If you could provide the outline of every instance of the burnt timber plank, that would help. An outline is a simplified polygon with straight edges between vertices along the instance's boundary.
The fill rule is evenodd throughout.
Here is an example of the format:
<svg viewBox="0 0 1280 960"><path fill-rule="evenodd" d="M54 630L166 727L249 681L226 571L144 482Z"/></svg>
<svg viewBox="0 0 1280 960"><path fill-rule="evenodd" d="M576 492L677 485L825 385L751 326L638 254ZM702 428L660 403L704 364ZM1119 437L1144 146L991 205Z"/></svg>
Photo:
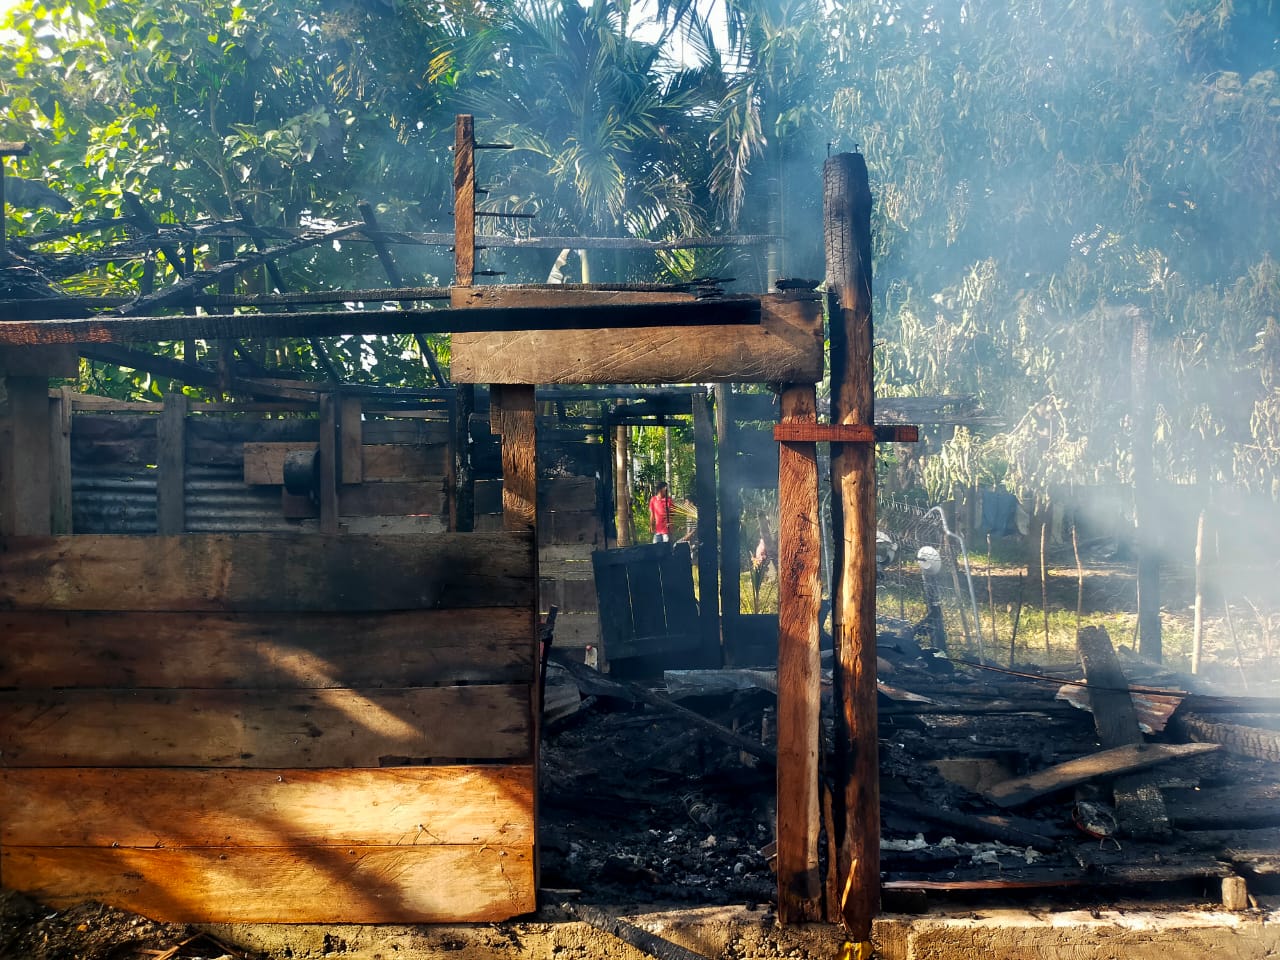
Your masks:
<svg viewBox="0 0 1280 960"><path fill-rule="evenodd" d="M532 851L528 846L470 845L371 846L179 849L7 847L0 865L7 886L58 908L93 899L167 922L320 923L340 919L347 923L495 922L536 909Z"/></svg>
<svg viewBox="0 0 1280 960"><path fill-rule="evenodd" d="M112 769L78 768L11 769L0 771L0 806L6 811L0 834L3 846L106 847L223 847L362 844L376 846L444 844L531 845L534 841L531 765L409 767L373 769Z"/></svg>
<svg viewBox="0 0 1280 960"><path fill-rule="evenodd" d="M823 338L821 304L815 300L778 295L759 298L760 320L759 326L699 327L681 325L680 313L703 301L610 306L592 309L620 312L610 326L570 332L563 326L555 332L529 324L525 331L484 334L460 331L453 336L452 376L455 382L495 382L541 384L712 382L815 382L823 378ZM646 310L656 315L672 310L671 324L660 324L644 330L627 329L629 311ZM476 315L510 307L471 311ZM553 315L576 308L557 307ZM738 302L728 299L716 302L728 304Z"/></svg>
<svg viewBox="0 0 1280 960"><path fill-rule="evenodd" d="M1110 638L1103 628L1092 626L1080 629L1077 636L1077 647L1087 683L1087 691L1100 743L1107 748L1143 743L1136 709L1129 692L1129 683L1115 655ZM1160 837L1170 833L1170 823L1159 788L1148 773L1138 773L1130 776L1118 777L1114 785L1114 795L1119 826L1128 834L1137 837Z"/></svg>
<svg viewBox="0 0 1280 960"><path fill-rule="evenodd" d="M0 692L0 747L8 767L150 766L299 767L374 767L416 760L527 760L531 745L528 683L521 685L478 685L400 689L381 688L301 690L65 690Z"/></svg>
<svg viewBox="0 0 1280 960"><path fill-rule="evenodd" d="M100 316L91 318L0 322L0 346L142 342L189 338L202 339L231 339L468 332L509 333L515 331L592 331L608 325L664 330L671 327L706 326L723 331L725 325L752 327L761 322L760 301L755 297L727 298L676 303L562 306L551 310L532 307L495 307L480 309L343 310L260 314L219 314L142 317ZM767 342L781 347L788 341L777 335Z"/></svg>
<svg viewBox="0 0 1280 960"><path fill-rule="evenodd" d="M1136 744L1105 750L1053 766L1030 775L1002 781L986 791L986 796L1002 807L1013 807L1053 792L1095 779L1120 775L1151 767L1175 759L1200 755L1220 749L1218 744L1189 743L1185 744Z"/></svg>
<svg viewBox="0 0 1280 960"><path fill-rule="evenodd" d="M410 535L334 537L303 533L185 535L180 537L90 536L8 538L0 544L0 595L8 609L223 611L363 611L504 605L533 607L536 587L532 565L533 546L530 533L504 531L478 534L443 534L429 538Z"/></svg>
<svg viewBox="0 0 1280 960"><path fill-rule="evenodd" d="M419 516L445 518L446 506L445 477L439 476L407 482L378 482L344 485L335 489L337 517ZM283 516L290 519L324 516L321 508L308 497L294 495L282 490L281 496Z"/></svg>
<svg viewBox="0 0 1280 960"><path fill-rule="evenodd" d="M818 754L820 739L821 672L819 644L820 569L818 474L815 445L783 443L779 455L779 628L778 673L777 864L779 919L784 923L822 920L819 844ZM816 423L815 387L791 385L782 392L782 423L787 424Z"/></svg>
<svg viewBox="0 0 1280 960"><path fill-rule="evenodd" d="M360 482L376 482L439 479L446 475L449 446L444 442L432 444L363 444L360 449ZM283 461L289 453L316 450L316 442L299 441L295 442L246 442L243 446L245 483L252 485L283 485ZM344 473L348 459L344 451Z"/></svg>
<svg viewBox="0 0 1280 960"><path fill-rule="evenodd" d="M447 610L390 611L378 614L118 612L0 611L0 686L30 690L42 688L253 688L408 687L442 683L511 683L527 679L534 660L527 613L517 606Z"/></svg>

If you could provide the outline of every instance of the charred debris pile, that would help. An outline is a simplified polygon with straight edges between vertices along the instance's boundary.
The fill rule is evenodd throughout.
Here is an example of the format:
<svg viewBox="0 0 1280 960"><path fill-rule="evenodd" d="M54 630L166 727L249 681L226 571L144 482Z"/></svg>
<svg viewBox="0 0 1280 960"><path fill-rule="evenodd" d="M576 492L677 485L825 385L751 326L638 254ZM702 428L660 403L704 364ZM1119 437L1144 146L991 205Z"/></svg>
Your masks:
<svg viewBox="0 0 1280 960"><path fill-rule="evenodd" d="M1084 628L1078 638L1078 662L1011 671L944 659L919 646L908 623L881 620L878 640L883 889L886 909L905 909L933 899L989 902L1010 895L1046 895L1085 902L1138 897L1249 908L1255 893L1273 892L1280 880L1280 698L1223 696L1115 647L1101 628ZM647 681L618 682L569 657L553 654L544 704L543 887L568 891L583 902L653 901L768 904L777 896L773 872L775 672L767 670L668 671ZM824 690L825 750L832 736L829 687Z"/></svg>

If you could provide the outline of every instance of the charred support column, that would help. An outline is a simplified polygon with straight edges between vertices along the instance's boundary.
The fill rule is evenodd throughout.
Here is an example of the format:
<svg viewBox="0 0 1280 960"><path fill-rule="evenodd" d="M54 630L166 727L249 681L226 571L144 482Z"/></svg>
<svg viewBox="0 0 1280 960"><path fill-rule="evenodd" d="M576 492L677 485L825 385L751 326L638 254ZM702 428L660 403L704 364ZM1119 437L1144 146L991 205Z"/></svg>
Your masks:
<svg viewBox="0 0 1280 960"><path fill-rule="evenodd" d="M474 284L475 255L474 235L475 227L475 153L474 124L472 115L458 115L455 120L454 177L454 232L455 286L470 287ZM455 422L453 449L455 486L453 501L453 529L459 532L471 532L474 528L474 476L471 457L470 420L475 407L475 384L468 383L456 385ZM455 306L460 302L457 298L450 298Z"/></svg>
<svg viewBox="0 0 1280 960"><path fill-rule="evenodd" d="M839 903L827 905L830 918L844 922L857 951L869 953L872 920L879 910L879 777L877 737L875 611L875 498L874 445L866 443L832 443L834 602L836 760L835 817L838 849L837 880ZM872 370L870 191L865 161L861 154L839 154L824 164L824 227L830 319L832 422L838 425L870 425L874 422Z"/></svg>
<svg viewBox="0 0 1280 960"><path fill-rule="evenodd" d="M779 592L777 822L778 919L783 923L822 921L822 882L819 872L819 768L821 685L819 618L821 595L820 562L821 545L816 443L781 443L779 451ZM816 424L816 392L813 385L790 385L782 391L781 424Z"/></svg>
<svg viewBox="0 0 1280 960"><path fill-rule="evenodd" d="M1160 564L1157 539L1150 515L1150 508L1153 500L1153 423L1150 403L1149 370L1151 320L1144 312L1133 310L1132 366L1131 375L1133 418L1134 509L1139 650L1141 655L1156 662L1162 662L1162 633L1160 615Z"/></svg>

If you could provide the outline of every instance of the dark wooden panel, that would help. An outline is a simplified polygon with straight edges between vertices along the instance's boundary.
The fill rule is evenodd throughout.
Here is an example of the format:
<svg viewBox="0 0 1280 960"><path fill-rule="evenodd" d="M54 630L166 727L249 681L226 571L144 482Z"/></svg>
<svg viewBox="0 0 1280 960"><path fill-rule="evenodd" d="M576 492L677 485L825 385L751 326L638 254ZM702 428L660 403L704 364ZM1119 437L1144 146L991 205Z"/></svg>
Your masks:
<svg viewBox="0 0 1280 960"><path fill-rule="evenodd" d="M529 846L484 845L369 846L181 849L6 847L0 865L7 888L18 890L54 907L65 907L86 900L100 901L159 920L174 922L389 923L494 922L531 911L536 908L532 850Z"/></svg>
<svg viewBox="0 0 1280 960"><path fill-rule="evenodd" d="M361 448L361 482L422 480L426 478L443 478L447 470L448 448L445 443L433 444L364 444ZM243 443L245 484L283 485L283 462L289 452L314 450L318 445L314 442Z"/></svg>
<svg viewBox="0 0 1280 960"><path fill-rule="evenodd" d="M6 846L223 847L356 844L369 845L488 844L515 846L534 843L533 768L526 766L449 766L343 770L275 769L11 769L0 772L0 808L5 811L0 840Z"/></svg>
<svg viewBox="0 0 1280 960"><path fill-rule="evenodd" d="M530 533L506 531L491 533L442 534L428 538L409 535L346 537L303 533L202 535L174 537L103 536L12 538L0 542L0 601L11 609L231 611L300 611L407 609L504 605L533 606L535 591Z"/></svg>
<svg viewBox="0 0 1280 960"><path fill-rule="evenodd" d="M331 767L375 767L425 759L517 760L529 757L531 716L528 685L474 685L404 689L340 689L301 691L195 690L57 690L37 692L0 692L0 751L9 767L146 766Z"/></svg>
<svg viewBox="0 0 1280 960"><path fill-rule="evenodd" d="M408 516L445 517L445 477L439 476L414 482L373 482L342 486L337 489L338 515L345 517ZM320 509L309 497L292 495L284 492L282 496L282 510L285 517L295 519L319 516Z"/></svg>
<svg viewBox="0 0 1280 960"><path fill-rule="evenodd" d="M512 683L529 678L534 644L525 607L502 607L459 610L394 611L377 614L267 613L0 612L0 686L29 690L54 687L131 688L218 688L405 687L444 683Z"/></svg>
<svg viewBox="0 0 1280 960"><path fill-rule="evenodd" d="M670 553L659 561L662 594L668 633L688 637L690 646L698 636L698 609L693 588L692 563L690 546L687 542L673 544Z"/></svg>

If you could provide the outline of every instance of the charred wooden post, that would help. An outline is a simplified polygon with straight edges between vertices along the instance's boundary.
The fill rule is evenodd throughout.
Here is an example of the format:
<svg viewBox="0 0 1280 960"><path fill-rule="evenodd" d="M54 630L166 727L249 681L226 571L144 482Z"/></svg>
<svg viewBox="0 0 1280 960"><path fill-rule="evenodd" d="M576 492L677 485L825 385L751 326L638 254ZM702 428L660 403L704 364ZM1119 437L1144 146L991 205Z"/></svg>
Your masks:
<svg viewBox="0 0 1280 960"><path fill-rule="evenodd" d="M692 399L692 408L695 454L695 503L697 510L696 538L698 543L699 613L703 649L707 655L707 662L718 665L722 662L718 576L719 541L717 523L715 453L709 396L705 393L695 393Z"/></svg>
<svg viewBox="0 0 1280 960"><path fill-rule="evenodd" d="M835 443L832 448L834 563L838 584L833 586L834 612L836 727L836 827L839 844L839 903L828 905L829 918L842 920L855 944L869 944L872 921L880 908L879 849L880 826L876 694L875 593L875 531L876 489L873 444ZM824 164L824 228L830 317L832 424L873 424L870 190L865 162L861 154L839 154Z"/></svg>
<svg viewBox="0 0 1280 960"><path fill-rule="evenodd" d="M455 286L470 287L474 281L475 259L475 174L474 157L475 153L474 120L471 115L457 115L455 122L454 168L454 244Z"/></svg>
<svg viewBox="0 0 1280 960"><path fill-rule="evenodd" d="M819 874L819 769L821 674L819 641L820 579L820 523L816 444L782 442L779 453L779 608L777 745L777 861L779 921L786 923L822 920L822 883ZM782 392L782 424L816 424L816 392L813 385L791 385Z"/></svg>
<svg viewBox="0 0 1280 960"><path fill-rule="evenodd" d="M1162 634L1160 616L1160 562L1157 538L1150 513L1153 500L1153 417L1150 403L1149 372L1151 321L1147 314L1133 310L1131 400L1133 411L1133 435L1134 509L1139 651L1143 656L1156 662L1162 661Z"/></svg>
<svg viewBox="0 0 1280 960"><path fill-rule="evenodd" d="M71 436L73 420L73 387L64 386L59 389L57 398L51 399L50 427L51 461L50 475L51 515L51 534L70 534L72 530L72 489Z"/></svg>
<svg viewBox="0 0 1280 960"><path fill-rule="evenodd" d="M320 431L318 445L320 466L319 493L320 533L339 534L339 508L338 483L340 466L337 461L339 448L337 435L339 418L338 403L333 394L324 394L320 396L319 407Z"/></svg>

